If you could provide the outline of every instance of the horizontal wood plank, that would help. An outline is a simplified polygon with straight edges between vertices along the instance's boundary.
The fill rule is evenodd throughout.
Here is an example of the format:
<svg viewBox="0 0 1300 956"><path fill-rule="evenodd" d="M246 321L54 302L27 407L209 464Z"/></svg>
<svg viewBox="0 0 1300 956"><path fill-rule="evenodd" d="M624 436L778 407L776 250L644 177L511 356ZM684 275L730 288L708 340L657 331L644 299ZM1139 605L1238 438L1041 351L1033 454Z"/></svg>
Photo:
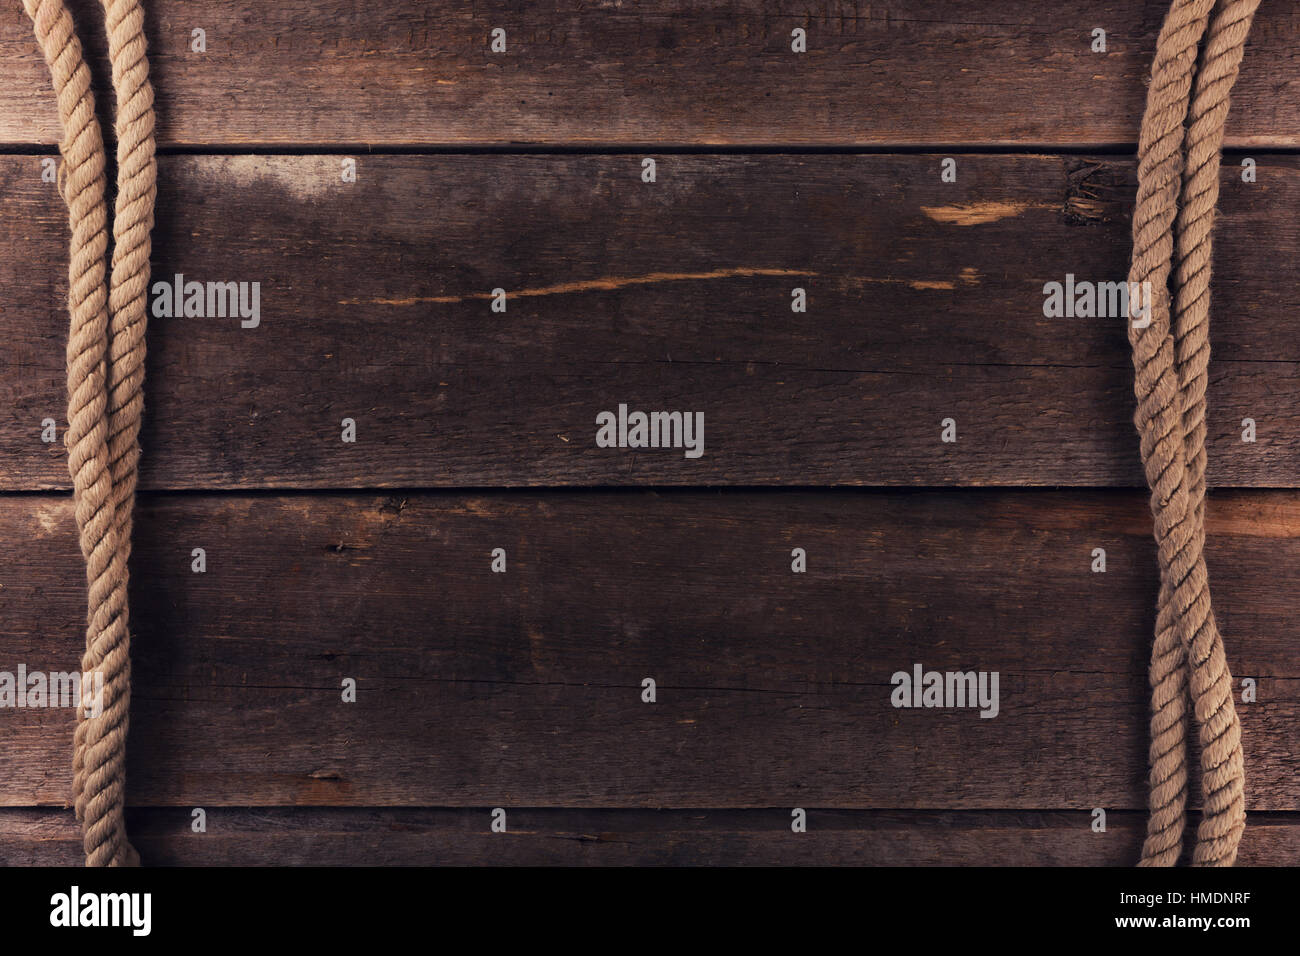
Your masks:
<svg viewBox="0 0 1300 956"><path fill-rule="evenodd" d="M1157 582L1146 505L1140 493L966 492L579 493L369 496L149 496L140 509L133 574L134 692L129 760L129 801L141 805L496 806L668 808L813 806L870 809L1139 809L1145 804L1147 661ZM1216 494L1207 527L1217 610L1235 677L1257 680L1259 702L1242 705L1252 810L1298 810L1296 729L1300 724L1300 648L1293 639L1295 569L1300 568L1300 497L1288 491ZM75 666L81 639L82 573L67 499L0 496L0 540L11 542L0 583L4 670L57 671ZM72 715L69 709L0 709L0 805L62 805L69 797ZM919 663L929 670L999 672L999 716L985 720L973 709L894 708L890 677ZM808 572L792 573L792 549L806 549ZM340 701L346 677L358 681L357 703ZM191 572L191 552L206 548L206 573ZM1107 572L1089 571L1097 547L1107 549ZM505 549L507 572L490 571L493 548ZM657 681L657 702L641 701L644 678Z"/></svg>
<svg viewBox="0 0 1300 956"><path fill-rule="evenodd" d="M147 27L163 144L302 144L437 145L666 143L768 145L987 144L1114 144L1135 142L1163 6L1113 1L1045 4L1036 0L907 0L885 5L819 0L795 8L765 0L739 0L722 5L691 0L429 3L418 0L323 0L265 3L237 0L160 0L149 5ZM1252 32L1228 124L1230 144L1300 145L1300 79L1291 60L1298 11L1285 4L1261 13ZM20 6L0 14L0 143L53 143L58 139L57 115L48 77ZM107 77L97 2L71 2L102 87ZM487 49L493 28L506 30L506 52L494 54ZM790 51L795 28L807 31L807 53ZM206 31L206 53L192 52L194 29ZM1094 29L1106 30L1106 52L1093 52Z"/></svg>
<svg viewBox="0 0 1300 956"><path fill-rule="evenodd" d="M256 328L237 318L156 318L150 327L142 483L151 488L325 488L652 484L1141 485L1124 319L1044 317L1045 282L1122 280L1126 272L1132 163L1059 156L963 156L959 183L939 184L936 156L666 157L655 185L641 183L636 156L363 157L357 184L341 184L338 157L167 157L162 161L155 280L260 283ZM1209 415L1210 481L1220 486L1300 484L1300 338L1295 282L1274 265L1300 238L1290 209L1300 204L1300 159L1262 160L1255 185L1226 170L1216 250ZM65 214L36 157L0 156L0 336L6 344L0 367L0 489L62 488L69 485L62 445L42 442L42 421L64 419ZM704 414L704 454L690 459L682 449L597 448L597 414L628 409ZM806 289L808 312L792 312L792 288ZM491 312L492 289L507 290L506 313ZM1257 442L1242 442L1242 419L1256 421ZM356 443L342 442L344 418L356 421ZM947 418L956 422L956 443L940 441Z"/></svg>
<svg viewBox="0 0 1300 956"><path fill-rule="evenodd" d="M212 810L206 817L207 832L195 835L189 808L133 810L127 816L132 840L147 865L180 866L497 865L662 866L707 865L1130 866L1139 856L1145 823L1140 812L1118 812L1108 815L1106 833L1093 833L1087 812L952 812L807 810L808 832L792 834L787 808L740 811L696 810L664 811L624 810L509 809L506 833L489 832L490 808L471 809L372 808L273 808ZM70 810L0 808L0 865L81 865L81 835ZM1286 866L1300 857L1300 823L1293 814L1253 814L1241 845L1238 865Z"/></svg>

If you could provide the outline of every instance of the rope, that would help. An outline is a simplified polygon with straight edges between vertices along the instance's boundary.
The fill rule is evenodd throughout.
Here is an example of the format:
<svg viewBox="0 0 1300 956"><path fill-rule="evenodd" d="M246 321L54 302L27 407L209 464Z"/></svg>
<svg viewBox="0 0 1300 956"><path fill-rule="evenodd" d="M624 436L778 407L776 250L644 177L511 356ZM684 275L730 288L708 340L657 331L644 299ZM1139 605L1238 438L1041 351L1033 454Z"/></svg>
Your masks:
<svg viewBox="0 0 1300 956"><path fill-rule="evenodd" d="M125 792L125 743L129 724L130 672L127 587L134 499L139 461L138 434L143 408L145 305L156 185L153 96L149 80L140 0L103 0L116 99L117 178L111 282L106 289L107 215L105 199L105 152L82 50L63 0L22 0L51 73L62 124L60 190L68 207L72 236L69 267L68 428L65 434L80 543L87 569L88 605L83 673L103 673L105 701L98 717L80 712L74 747L74 800L87 866L138 865L138 856L127 840L123 815Z"/></svg>
<svg viewBox="0 0 1300 956"><path fill-rule="evenodd" d="M1245 823L1244 776L1240 726L1222 640L1213 614L1204 555L1205 467L1205 397L1210 346L1208 336L1211 232L1218 195L1219 158L1231 88L1236 80L1246 37L1260 0L1175 0L1160 31L1139 143L1138 192L1133 221L1134 252L1129 275L1130 289L1149 288L1148 313L1128 326L1134 367L1135 417L1154 521L1161 581L1149 676L1152 698L1148 826L1140 866L1173 866L1181 855L1188 792L1187 731L1189 709L1199 730L1203 811L1193 855L1194 865L1224 866L1233 864Z"/></svg>

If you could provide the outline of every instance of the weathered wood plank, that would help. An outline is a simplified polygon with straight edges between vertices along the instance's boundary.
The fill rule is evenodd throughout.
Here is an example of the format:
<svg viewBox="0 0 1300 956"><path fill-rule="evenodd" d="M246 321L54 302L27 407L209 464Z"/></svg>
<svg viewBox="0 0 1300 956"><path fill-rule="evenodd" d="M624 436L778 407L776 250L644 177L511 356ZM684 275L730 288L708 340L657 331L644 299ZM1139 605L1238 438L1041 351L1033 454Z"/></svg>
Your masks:
<svg viewBox="0 0 1300 956"><path fill-rule="evenodd" d="M554 144L667 143L696 144L1110 144L1135 142L1162 6L1114 1L1046 4L1032 0L901 0L888 6L820 0L794 8L767 0L739 0L721 5L688 0L432 3L410 0L253 3L248 0L158 0L148 8L148 29L164 144ZM1230 143L1300 145L1300 79L1291 62L1297 11L1285 4L1257 18L1227 127ZM0 142L56 142L58 133L53 94L21 9L11 5L0 18ZM80 0L71 4L91 49L101 50L98 3ZM507 30L507 52L488 52L489 32L497 26ZM791 30L807 30L808 52L791 53ZM207 52L190 52L193 29L206 30ZM1107 30L1107 52L1092 53L1093 29ZM108 76L102 53L94 61L101 82Z"/></svg>
<svg viewBox="0 0 1300 956"><path fill-rule="evenodd" d="M489 809L361 808L304 809L300 808L218 809L207 813L207 833L193 834L189 808L130 810L127 823L146 864L171 866L428 865L826 865L1051 866L1129 866L1139 856L1145 823L1140 812L1116 812L1108 815L1106 834L1092 833L1088 812L956 812L854 811L808 808L808 832L791 834L788 809L736 810L577 810L525 808L509 810L507 833L488 832ZM81 865L81 837L70 810L0 808L0 865ZM1300 855L1300 824L1293 814L1253 814L1238 856L1239 865L1292 866Z"/></svg>
<svg viewBox="0 0 1300 956"><path fill-rule="evenodd" d="M143 482L150 488L361 487L658 484L1141 484L1123 319L1044 318L1044 283L1074 276L1098 283L1125 276L1132 164L1075 157L963 156L960 183L938 184L935 156L666 157L655 186L641 183L636 156L394 156L363 159L357 184L340 184L338 157L166 157L163 162L155 276L211 282L260 282L259 326L245 329L237 318L159 318L151 324ZM1290 209L1300 205L1300 160L1262 159L1258 184L1244 184L1226 169L1217 247L1209 421L1210 479L1215 484L1295 486L1300 479L1300 333L1293 283L1274 263L1300 240ZM64 212L34 157L0 156L0 325L1 489L67 487L62 445L41 443L41 420L63 417ZM705 452L597 448L597 413L628 408L704 413ZM792 312L791 288L807 289L809 312ZM492 288L508 290L506 314L489 310ZM940 442L942 419L957 421L957 444ZM1241 442L1243 418L1258 422L1258 442ZM357 443L340 441L343 418L357 421Z"/></svg>
<svg viewBox="0 0 1300 956"><path fill-rule="evenodd" d="M133 577L134 677L129 798L134 804L192 806L323 805L1057 809L1142 808L1146 757L1146 660L1157 584L1146 507L1140 493L963 492L413 494L400 497L161 496L141 507ZM1252 811L1299 809L1300 648L1293 639L1296 569L1300 567L1300 498L1293 492L1218 493L1210 506L1209 561L1234 675L1258 679L1259 702L1242 706ZM4 669L67 670L80 647L81 567L66 499L0 497L0 540L11 542L0 584ZM67 801L72 724L70 710L0 709L0 804L26 806ZM894 709L890 676L919 662L927 669L1000 672L999 716L984 720L972 709ZM343 678L358 680L357 703L339 701ZM808 572L791 573L791 550L806 549ZM507 573L490 572L492 549L506 549ZM190 572L194 547L206 548L207 573ZM1096 547L1107 549L1107 573L1089 571ZM643 678L657 681L657 703L641 702Z"/></svg>

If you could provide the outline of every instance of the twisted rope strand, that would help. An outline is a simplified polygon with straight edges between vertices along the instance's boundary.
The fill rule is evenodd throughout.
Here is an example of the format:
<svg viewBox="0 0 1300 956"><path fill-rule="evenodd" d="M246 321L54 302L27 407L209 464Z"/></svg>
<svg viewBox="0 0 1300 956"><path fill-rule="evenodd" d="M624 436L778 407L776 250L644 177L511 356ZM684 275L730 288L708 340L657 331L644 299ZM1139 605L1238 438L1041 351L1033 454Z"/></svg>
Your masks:
<svg viewBox="0 0 1300 956"><path fill-rule="evenodd" d="M1177 861L1185 828L1188 779L1185 750L1187 730L1186 653L1165 570L1181 550L1187 506L1176 379L1172 372L1168 292L1174 221L1182 164L1183 134L1198 47L1215 0L1177 0L1163 24L1152 69L1152 78L1139 144L1138 196L1133 221L1134 251L1129 277L1131 289L1150 288L1143 330L1130 321L1128 333L1133 352L1137 406L1135 418L1148 485L1162 571L1156 630L1149 675L1152 692L1149 819L1142 859L1143 865L1172 865Z"/></svg>
<svg viewBox="0 0 1300 956"><path fill-rule="evenodd" d="M109 792L123 777L123 746L129 722L130 682L128 583L133 511L139 460L138 434L142 415L147 291L156 183L153 94L149 79L140 0L103 0L116 105L117 177L111 282L109 293L110 326L107 431L116 547L111 570L112 591L107 603L120 630L121 639L88 646L82 670L103 670L107 695L101 724L80 723L76 740L74 792L79 795ZM104 837L110 815L81 796L77 806L84 819L87 861L106 860L111 851Z"/></svg>
<svg viewBox="0 0 1300 956"><path fill-rule="evenodd" d="M1188 779L1186 741L1189 703L1200 731L1204 809L1192 861L1197 865L1231 865L1244 827L1244 777L1240 733L1223 645L1213 614L1204 557L1205 441L1205 398L1209 353L1208 328L1211 231L1218 192L1219 156L1231 89L1258 0L1176 0L1161 29L1139 144L1139 187L1133 222L1134 250L1129 281L1150 282L1149 324L1128 327L1135 371L1136 423L1151 499L1161 576L1156 632L1149 674L1152 691L1149 820L1140 866L1174 865L1181 854ZM1171 277L1175 292L1171 315L1169 287ZM1209 27L1204 52L1196 52Z"/></svg>
<svg viewBox="0 0 1300 956"><path fill-rule="evenodd" d="M114 84L117 95L118 178L111 285L106 287L107 211L104 197L106 157L83 53L64 0L23 0L56 90L62 127L60 189L68 208L72 235L69 272L68 428L65 434L81 548L87 564L88 606L83 672L103 674L105 701L98 717L80 711L74 746L74 800L88 866L136 865L139 861L124 832L125 754L130 695L130 672L127 585L142 399L146 289L156 189L153 100L148 75L140 0L104 0Z"/></svg>
<svg viewBox="0 0 1300 956"><path fill-rule="evenodd" d="M1237 79L1245 42L1260 0L1218 0L1198 68L1191 107L1177 232L1174 325L1190 493L1197 524L1199 543L1203 543L1206 455L1205 398L1210 350L1208 335L1213 218L1218 199L1220 156L1231 89ZM1232 681L1210 604L1208 586L1203 594L1207 615L1192 644L1190 689L1200 730L1202 794L1205 808L1192 861L1197 865L1227 865L1233 862L1245 822L1244 773L1240 726L1234 706Z"/></svg>

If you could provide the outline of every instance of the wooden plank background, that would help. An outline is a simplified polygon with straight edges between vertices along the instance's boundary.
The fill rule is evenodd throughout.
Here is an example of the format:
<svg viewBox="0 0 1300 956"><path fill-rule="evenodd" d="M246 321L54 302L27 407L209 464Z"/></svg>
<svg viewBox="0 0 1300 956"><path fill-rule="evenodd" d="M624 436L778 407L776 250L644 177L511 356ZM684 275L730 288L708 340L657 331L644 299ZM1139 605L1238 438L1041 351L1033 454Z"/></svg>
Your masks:
<svg viewBox="0 0 1300 956"><path fill-rule="evenodd" d="M1143 83L1165 4L978 2L816 3L797 10L757 0L728 3L156 2L148 26L162 127L154 278L260 282L262 320L158 318L150 326L142 487L132 579L135 686L129 756L130 821L147 863L1129 864L1137 857L1145 796L1148 651L1158 579L1132 416L1131 371L1122 319L1045 318L1044 282L1124 278ZM1259 702L1241 706L1250 778L1244 863L1288 864L1298 856L1300 655L1290 634L1300 562L1300 320L1289 262L1298 238L1300 93L1289 61L1300 4L1280 3L1253 30L1230 121L1215 258L1208 558L1233 675L1258 681ZM49 79L19 7L0 16L0 541L0 670L75 667L85 603L64 447L41 440L43 418L63 424L67 214L41 169L59 135ZM71 715L61 709L0 709L0 864L77 863L70 797ZM595 448L595 415L618 406L705 411L705 455ZM889 676L919 661L928 668L1001 672L1001 714L893 709ZM97 35L98 3L76 1L82 37ZM488 812L508 808L509 834L490 834ZM809 833L790 833L790 808L809 809ZM507 29L508 54L485 50L494 26ZM809 53L788 53L793 28L808 30ZM209 811L209 833L189 832L192 808ZM1109 811L1107 833L1090 831L1092 807ZM1108 52L1090 52L1092 28L1107 29ZM808 573L790 572L794 547L808 550ZM358 680L357 704L340 702L343 678ZM657 680L658 702L640 702L642 678ZM793 287L807 289L808 312L790 311ZM357 443L340 442L342 418L357 420ZM939 181L942 159L957 159L957 182ZM188 50L193 28L207 31L207 53ZM508 290L506 314L488 308L495 287ZM644 156L657 159L657 182L640 181ZM507 550L508 573L490 572L495 547ZM939 441L945 417L957 420L958 442ZM207 573L190 571L194 547L207 550ZM103 90L102 43L87 42ZM1107 549L1107 573L1089 570L1096 547ZM357 182L340 181L342 160L356 159Z"/></svg>
<svg viewBox="0 0 1300 956"><path fill-rule="evenodd" d="M581 146L679 144L860 146L929 144L1048 145L1130 144L1136 140L1156 33L1168 5L1101 0L1054 2L1039 0L904 0L889 4L813 1L796 8L768 0L630 0L434 3L423 0L277 0L158 0L148 8L151 67L157 78L162 142L199 147L336 143L427 146L544 143ZM1300 10L1284 1L1259 18L1250 36L1249 63L1235 90L1229 145L1295 147L1300 133L1293 121L1300 94L1291 59ZM0 23L0 53L13 77L0 92L0 142L57 143L58 122L45 71L22 16L12 13ZM70 0L79 24L103 19L95 0ZM507 53L488 54L489 33L495 26L507 30ZM807 30L808 53L790 55L791 30ZM191 52L191 33L198 27L207 32L207 53ZM1107 30L1107 53L1092 53L1092 30ZM85 27L86 47L102 53L99 33Z"/></svg>
<svg viewBox="0 0 1300 956"><path fill-rule="evenodd" d="M528 807L769 807L800 800L829 807L1032 809L1143 806L1145 647L1130 637L1153 627L1152 551L1141 494L970 492L635 493L281 497L150 497L140 510L133 596L136 643L130 781L137 801L150 805L477 805L503 800ZM1258 679L1267 706L1243 708L1255 806L1297 810L1297 757L1277 748L1269 728L1300 718L1300 652L1289 639L1290 601L1260 586L1278 560L1300 559L1300 507L1285 496L1216 498L1210 559L1228 596L1218 615L1231 640L1233 672ZM1 592L12 638L32 669L52 670L79 629L78 561L70 503L19 497L0 517L6 540L30 541ZM66 779L45 773L71 747L71 725L39 709L10 713L9 805L51 804L68 798ZM984 720L973 710L900 710L890 706L891 675L919 661L928 669L1000 671L1000 714ZM808 573L790 573L792 547L808 552ZM191 573L191 548L207 548L207 573ZM355 706L340 701L345 676L359 683ZM657 704L640 701L644 677L657 680ZM1107 549L1107 573L1090 571L1094 547ZM491 573L490 554L504 547L508 572Z"/></svg>
<svg viewBox="0 0 1300 956"><path fill-rule="evenodd" d="M486 808L395 810L277 808L213 812L209 833L197 837L190 830L191 815L185 810L130 811L127 818L135 846L157 865L340 865L363 859L374 865L427 866L432 862L460 866L491 865L696 865L702 860L721 865L879 865L905 860L915 865L980 866L1021 864L1123 866L1139 855L1146 822L1140 813L1112 813L1105 840L1089 833L1090 814L1080 812L1001 813L810 810L810 831L797 835L787 832L785 810L719 811L595 811L525 808L515 812L507 834L484 833ZM52 811L0 809L0 851L11 865L79 865L81 837L67 814ZM1256 813L1242 841L1239 865L1291 865L1300 847L1293 815Z"/></svg>
<svg viewBox="0 0 1300 956"><path fill-rule="evenodd" d="M656 185L642 184L638 156L385 156L360 158L358 183L341 184L338 156L167 157L163 160L155 278L261 282L261 325L246 330L237 319L157 318L151 328L144 484L154 488L460 487L580 484L1142 485L1132 414L1132 373L1122 318L1045 318L1044 283L1125 278L1132 161L1066 156L962 156L958 184L937 184L940 156L663 156ZM1216 316L1209 440L1215 484L1290 486L1299 478L1300 322L1292 305L1300 289L1262 250L1296 250L1296 220L1269 213L1300 204L1300 164L1292 156L1262 161L1256 185L1226 172L1215 282ZM63 276L55 265L33 284L27 262L59 263L66 226L56 189L34 175L39 157L1 156L0 171L13 216L0 223L3 281L14 292L0 319L16 373L0 381L6 489L68 487L62 447L39 442L40 422L62 407ZM623 400L632 408L707 409L704 457L657 451L630 455L594 447L596 413ZM339 442L342 418L356 419L358 443ZM958 422L957 444L939 442L942 419ZM808 312L791 312L791 288L807 290ZM490 311L491 289L507 290L507 312ZM1244 417L1257 421L1257 443L1240 441Z"/></svg>

